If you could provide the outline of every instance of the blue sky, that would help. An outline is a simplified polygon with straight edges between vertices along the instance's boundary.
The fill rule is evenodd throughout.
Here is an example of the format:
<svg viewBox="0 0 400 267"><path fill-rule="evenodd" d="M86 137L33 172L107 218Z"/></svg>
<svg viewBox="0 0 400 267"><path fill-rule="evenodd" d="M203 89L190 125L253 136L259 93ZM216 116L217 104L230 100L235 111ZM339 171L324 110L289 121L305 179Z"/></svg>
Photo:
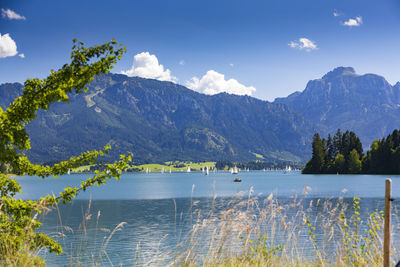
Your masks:
<svg viewBox="0 0 400 267"><path fill-rule="evenodd" d="M128 52L112 71L171 81L189 86L195 90L211 94L226 91L233 93L248 93L255 97L271 101L276 97L283 97L295 91L304 89L308 80L319 78L336 66L353 66L358 73L375 73L383 76L392 84L400 80L400 1L390 0L361 0L357 1L325 0L236 1L232 0L196 1L157 1L153 0L141 1L51 1L47 0L35 1L1 0L0 5L3 15L0 19L0 76L0 82L23 82L26 78L45 77L51 69L56 69L68 62L73 37L88 45L104 43L114 38L127 47ZM1 41L7 42L5 34L15 42L17 53L8 51L1 57ZM6 10L11 10L26 19L10 19ZM136 55L135 67L131 69Z"/></svg>

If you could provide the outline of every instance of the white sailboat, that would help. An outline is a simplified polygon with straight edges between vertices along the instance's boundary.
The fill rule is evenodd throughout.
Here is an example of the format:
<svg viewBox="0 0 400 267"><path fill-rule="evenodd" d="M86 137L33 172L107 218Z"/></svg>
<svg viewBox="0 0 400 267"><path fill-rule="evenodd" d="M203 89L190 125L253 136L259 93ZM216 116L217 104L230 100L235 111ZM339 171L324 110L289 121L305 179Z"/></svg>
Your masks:
<svg viewBox="0 0 400 267"><path fill-rule="evenodd" d="M191 171L190 166L188 166L187 171L189 174Z"/></svg>
<svg viewBox="0 0 400 267"><path fill-rule="evenodd" d="M209 175L209 169L207 165L206 169L206 173L204 174Z"/></svg>
<svg viewBox="0 0 400 267"><path fill-rule="evenodd" d="M146 168L146 174L150 173L149 172L149 168Z"/></svg>
<svg viewBox="0 0 400 267"><path fill-rule="evenodd" d="M172 169L170 167L169 173L172 173Z"/></svg>
<svg viewBox="0 0 400 267"><path fill-rule="evenodd" d="M71 171L71 169L68 169L68 170L67 174L70 175Z"/></svg>
<svg viewBox="0 0 400 267"><path fill-rule="evenodd" d="M233 166L235 167L233 168L231 173L234 174L238 174L238 170L237 166Z"/></svg>
<svg viewBox="0 0 400 267"><path fill-rule="evenodd" d="M164 173L164 167L162 167L161 172L162 173Z"/></svg>

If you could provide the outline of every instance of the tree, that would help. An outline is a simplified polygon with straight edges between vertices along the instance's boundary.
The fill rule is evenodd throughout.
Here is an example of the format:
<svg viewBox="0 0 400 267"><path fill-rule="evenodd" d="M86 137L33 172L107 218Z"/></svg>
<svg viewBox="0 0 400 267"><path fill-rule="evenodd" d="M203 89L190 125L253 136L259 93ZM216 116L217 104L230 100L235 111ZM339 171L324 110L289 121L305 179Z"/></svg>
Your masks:
<svg viewBox="0 0 400 267"><path fill-rule="evenodd" d="M400 174L400 144L393 152L393 173L398 174Z"/></svg>
<svg viewBox="0 0 400 267"><path fill-rule="evenodd" d="M303 170L303 173L349 173L349 166L352 168L351 172L359 173L361 170L361 160L363 156L362 151L363 151L361 142L354 132L346 131L343 135L339 128L333 138L329 133L328 139L320 138L319 134L315 134L312 145L313 155ZM354 149L357 154L353 153L352 158L349 156ZM355 160L354 156L358 156L357 161Z"/></svg>
<svg viewBox="0 0 400 267"><path fill-rule="evenodd" d="M334 167L336 171L336 172L341 174L345 173L345 158L342 154L338 153L335 158L334 163Z"/></svg>
<svg viewBox="0 0 400 267"><path fill-rule="evenodd" d="M303 167L302 173L307 174L318 173L322 173L323 170L325 166L325 162L326 148L318 133L317 132L314 136L312 144L312 157L307 163L304 168Z"/></svg>
<svg viewBox="0 0 400 267"><path fill-rule="evenodd" d="M371 147L366 156L363 160L363 165L362 167L363 173L380 174L400 174L400 133L398 130L394 130L392 134L390 134L385 138L380 139L382 140L376 140L372 143Z"/></svg>
<svg viewBox="0 0 400 267"><path fill-rule="evenodd" d="M354 149L356 150L359 156L361 156L363 152L363 150L362 145L360 140L356 135L354 132L350 131L349 134L349 146L348 150L351 151Z"/></svg>
<svg viewBox="0 0 400 267"><path fill-rule="evenodd" d="M342 148L342 134L340 129L338 129L333 139L334 147L335 151L334 149L335 158L338 153L343 153Z"/></svg>
<svg viewBox="0 0 400 267"><path fill-rule="evenodd" d="M350 152L349 156L348 165L348 169L349 173L354 174L359 174L361 171L361 161L359 157L359 155L356 149L354 149Z"/></svg>
<svg viewBox="0 0 400 267"><path fill-rule="evenodd" d="M0 162L20 174L25 174L45 178L51 176L57 176L67 173L69 169L78 167L84 164L93 164L97 158L107 153L110 147L106 146L103 150L85 152L78 156L51 166L36 165L31 163L22 151L30 150L30 142L26 127L36 116L39 109L46 110L55 102L69 102L69 94L76 93L80 94L86 90L85 86L97 75L108 72L125 51L125 47L120 47L115 40L102 45L86 48L83 43L74 39L72 48L70 64L66 64L58 71L51 70L50 75L43 80L35 79L29 79L25 81L22 95L14 100L6 110L0 109ZM3 173L0 174L0 192L1 196L0 215L0 261L2 265L23 266L45 264L40 258L34 256L34 251L45 248L51 252L62 253L62 247L49 237L36 231L41 223L36 219L36 215L61 202L65 203L70 201L81 192L94 185L100 185L105 183L107 179L115 178L119 179L121 173L127 166L131 159L130 156L121 155L120 161L108 165L104 171L97 171L94 176L84 181L77 187L67 187L58 195L47 195L36 201L25 201L14 198L17 193L21 193L21 187L16 180Z"/></svg>
<svg viewBox="0 0 400 267"><path fill-rule="evenodd" d="M334 140L330 134L328 134L327 145L327 149L328 151L327 155L327 159L330 160L334 159L337 153L334 142Z"/></svg>
<svg viewBox="0 0 400 267"><path fill-rule="evenodd" d="M343 174L347 173L356 174L360 173L379 174L400 174L400 130L395 130L385 138L374 140L370 148L364 156L361 142L354 132L350 131L346 131L343 135L339 128L333 138L329 135L327 141L320 138L318 134L314 135L314 139L312 144L313 150L313 156L307 163L303 169L303 173L339 173ZM322 159L322 155L326 156ZM335 155L334 160L332 155Z"/></svg>
<svg viewBox="0 0 400 267"><path fill-rule="evenodd" d="M365 173L372 173L372 171L374 168L375 170L377 166L375 166L376 161L375 159L377 155L377 152L379 145L380 140L378 139L377 139L373 141L370 147L370 150L368 150L366 155L365 156L362 161L362 172Z"/></svg>

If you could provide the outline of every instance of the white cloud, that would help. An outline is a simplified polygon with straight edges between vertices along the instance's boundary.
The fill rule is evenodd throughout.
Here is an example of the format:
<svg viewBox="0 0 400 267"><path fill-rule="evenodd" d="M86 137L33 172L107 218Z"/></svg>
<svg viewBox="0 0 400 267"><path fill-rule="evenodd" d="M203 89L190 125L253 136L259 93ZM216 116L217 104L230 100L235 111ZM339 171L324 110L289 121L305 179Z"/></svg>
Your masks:
<svg viewBox="0 0 400 267"><path fill-rule="evenodd" d="M363 22L362 23L362 18L363 17L359 16L354 19L351 18L343 23L344 26L348 26L351 27L356 26L360 26Z"/></svg>
<svg viewBox="0 0 400 267"><path fill-rule="evenodd" d="M15 41L10 37L8 33L3 35L2 36L0 32L0 58L4 58L14 56L18 54L17 49L17 47Z"/></svg>
<svg viewBox="0 0 400 267"><path fill-rule="evenodd" d="M154 55L152 55L148 52L143 52L134 56L134 60L132 68L126 71L121 71L121 73L130 76L138 76L144 78L149 78L156 79L162 81L169 81L176 82L177 78L171 75L171 71L168 69L164 70L164 66L161 64L159 64L157 57Z"/></svg>
<svg viewBox="0 0 400 267"><path fill-rule="evenodd" d="M312 41L306 38L299 38L299 40L297 41L291 41L288 45L292 48L296 48L300 50L304 50L309 51L318 49L318 48L314 41Z"/></svg>
<svg viewBox="0 0 400 267"><path fill-rule="evenodd" d="M232 63L229 64L230 67L234 67L234 64Z"/></svg>
<svg viewBox="0 0 400 267"><path fill-rule="evenodd" d="M343 15L338 11L335 9L333 13L333 16L336 17Z"/></svg>
<svg viewBox="0 0 400 267"><path fill-rule="evenodd" d="M190 81L186 81L186 86L191 89L198 92L207 94L212 95L224 92L232 94L241 95L251 95L257 89L252 86L247 86L240 84L237 80L233 79L225 80L224 75L217 72L213 70L209 70L200 80L198 77L193 77Z"/></svg>
<svg viewBox="0 0 400 267"><path fill-rule="evenodd" d="M179 63L179 65L185 65L185 61L184 60L180 60Z"/></svg>
<svg viewBox="0 0 400 267"><path fill-rule="evenodd" d="M2 17L5 18L12 20L12 19L19 20L25 20L27 19L23 16L18 14L12 10L8 9L3 9L2 7L1 11Z"/></svg>
<svg viewBox="0 0 400 267"><path fill-rule="evenodd" d="M25 58L25 55L22 53L21 53L17 55L21 58Z"/></svg>

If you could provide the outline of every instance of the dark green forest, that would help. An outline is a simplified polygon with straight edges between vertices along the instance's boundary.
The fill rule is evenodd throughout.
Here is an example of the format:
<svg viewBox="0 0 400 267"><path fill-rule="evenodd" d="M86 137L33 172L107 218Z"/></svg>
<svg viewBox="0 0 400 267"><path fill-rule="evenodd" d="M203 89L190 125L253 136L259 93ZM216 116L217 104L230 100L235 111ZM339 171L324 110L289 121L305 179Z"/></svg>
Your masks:
<svg viewBox="0 0 400 267"><path fill-rule="evenodd" d="M368 174L400 174L400 130L395 130L385 138L374 140L370 148L365 155L363 152L363 147L360 140L354 132L350 131L343 133L339 128L334 136L328 135L328 139L322 138L317 132L314 136L312 144L312 158L306 164L302 171L303 174Z"/></svg>

